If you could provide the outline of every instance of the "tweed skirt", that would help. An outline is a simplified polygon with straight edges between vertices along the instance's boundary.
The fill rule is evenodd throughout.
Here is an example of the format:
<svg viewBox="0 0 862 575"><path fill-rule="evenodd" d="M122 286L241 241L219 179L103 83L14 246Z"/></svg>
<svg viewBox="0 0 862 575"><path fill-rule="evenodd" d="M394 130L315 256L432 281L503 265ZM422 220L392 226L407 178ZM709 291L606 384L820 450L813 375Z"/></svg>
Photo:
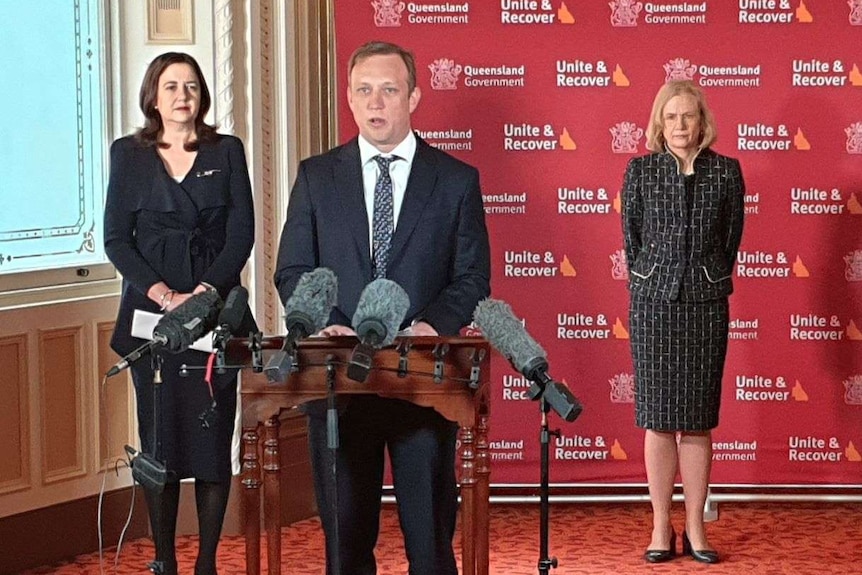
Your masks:
<svg viewBox="0 0 862 575"><path fill-rule="evenodd" d="M636 425L642 428L660 431L705 431L717 427L721 396L721 384L727 347L729 312L727 298L703 302L672 302L656 301L632 293L630 311L631 344L635 370L635 403Z"/></svg>

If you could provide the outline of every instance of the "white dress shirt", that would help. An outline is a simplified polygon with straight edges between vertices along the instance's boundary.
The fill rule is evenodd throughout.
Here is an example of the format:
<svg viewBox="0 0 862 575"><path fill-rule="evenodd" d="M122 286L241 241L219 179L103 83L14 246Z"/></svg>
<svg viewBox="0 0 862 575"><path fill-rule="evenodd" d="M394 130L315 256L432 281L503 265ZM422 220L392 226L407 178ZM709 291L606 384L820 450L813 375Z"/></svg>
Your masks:
<svg viewBox="0 0 862 575"><path fill-rule="evenodd" d="M417 146L417 141L414 133L410 131L403 141L398 144L390 153L383 154L359 134L358 141L362 169L364 196L368 220L369 238L369 245L373 247L373 231L374 193L380 170L379 165L374 158L379 155L386 157L391 156L396 156L400 158L390 164L390 177L392 182L393 204L393 233L397 228L400 211L402 206L411 169Z"/></svg>

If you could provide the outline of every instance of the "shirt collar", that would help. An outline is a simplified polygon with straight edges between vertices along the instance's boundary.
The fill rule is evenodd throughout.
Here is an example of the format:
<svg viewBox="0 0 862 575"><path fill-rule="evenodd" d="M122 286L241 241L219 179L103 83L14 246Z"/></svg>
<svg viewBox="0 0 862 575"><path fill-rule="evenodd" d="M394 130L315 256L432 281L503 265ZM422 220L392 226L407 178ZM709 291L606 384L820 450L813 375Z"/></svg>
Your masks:
<svg viewBox="0 0 862 575"><path fill-rule="evenodd" d="M405 160L408 166L411 165L416 152L417 144L417 139L412 129L408 134L390 153L384 154L369 142L361 135L358 136L358 141L361 163L364 166L375 157L379 155L389 156L393 155Z"/></svg>
<svg viewBox="0 0 862 575"><path fill-rule="evenodd" d="M677 168L679 174L683 174L683 167L682 160L675 154L670 150L666 143L664 145L664 153L671 158L676 162ZM701 154L706 148L702 146L699 146L692 160L692 167L694 168L695 163Z"/></svg>

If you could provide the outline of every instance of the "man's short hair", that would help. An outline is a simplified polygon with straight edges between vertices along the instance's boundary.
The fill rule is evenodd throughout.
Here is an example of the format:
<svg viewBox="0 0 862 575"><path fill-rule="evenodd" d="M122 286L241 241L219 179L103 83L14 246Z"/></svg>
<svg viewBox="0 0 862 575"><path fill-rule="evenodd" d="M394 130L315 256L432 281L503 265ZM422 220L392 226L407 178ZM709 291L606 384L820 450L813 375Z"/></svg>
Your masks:
<svg viewBox="0 0 862 575"><path fill-rule="evenodd" d="M398 55L404 63L408 72L408 82L409 92L412 93L417 84L415 61L412 52L401 47L395 44L379 41L371 41L357 48L350 57L348 68L348 82L355 66L362 61L370 57L378 55Z"/></svg>

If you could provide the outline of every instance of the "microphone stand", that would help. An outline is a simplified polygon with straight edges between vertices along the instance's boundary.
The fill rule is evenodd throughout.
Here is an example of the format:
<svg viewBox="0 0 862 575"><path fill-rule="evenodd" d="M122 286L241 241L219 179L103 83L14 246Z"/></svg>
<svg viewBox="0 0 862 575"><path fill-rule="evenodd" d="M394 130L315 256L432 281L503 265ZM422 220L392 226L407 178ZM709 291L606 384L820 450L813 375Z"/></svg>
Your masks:
<svg viewBox="0 0 862 575"><path fill-rule="evenodd" d="M538 571L540 575L548 575L551 568L556 568L558 564L557 557L549 557L549 514L550 510L549 499L549 446L551 436L560 437L560 429L550 430L548 424L548 414L550 407L542 394L539 403L541 416L540 439L541 451L540 468L541 472L540 491L540 545L538 565Z"/></svg>
<svg viewBox="0 0 862 575"><path fill-rule="evenodd" d="M549 448L551 437L561 437L559 429L550 430L548 424L548 412L552 409L561 417L570 422L575 420L582 411L581 405L564 384L551 379L546 370L547 363L541 357L535 369L526 370L525 375L532 383L527 393L531 400L539 400L541 419L540 441L541 447L540 516L540 557L538 563L539 575L548 575L550 570L558 566L558 558L549 556L549 467L550 463Z"/></svg>
<svg viewBox="0 0 862 575"><path fill-rule="evenodd" d="M337 453L339 446L339 427L335 388L336 374L335 356L329 355L326 362L327 410L327 446L331 455L332 497L334 528L334 535L332 565L334 575L341 575L340 557L338 507L337 460Z"/></svg>
<svg viewBox="0 0 862 575"><path fill-rule="evenodd" d="M252 356L252 369L254 373L259 373L263 371L262 349L263 333L260 331L253 331L249 333L249 346Z"/></svg>
<svg viewBox="0 0 862 575"><path fill-rule="evenodd" d="M162 359L161 354L155 353L152 357L153 375L153 420L154 424L153 433L154 459L157 459L161 452L161 445L158 430L161 425L162 379L161 371L162 363ZM158 550L158 543L164 528L163 497L164 497L163 493L155 493L153 499L157 501L156 519L158 524L157 528L158 532L154 534L155 542ZM156 575L163 575L164 571L164 561L156 559L148 564L149 570Z"/></svg>

